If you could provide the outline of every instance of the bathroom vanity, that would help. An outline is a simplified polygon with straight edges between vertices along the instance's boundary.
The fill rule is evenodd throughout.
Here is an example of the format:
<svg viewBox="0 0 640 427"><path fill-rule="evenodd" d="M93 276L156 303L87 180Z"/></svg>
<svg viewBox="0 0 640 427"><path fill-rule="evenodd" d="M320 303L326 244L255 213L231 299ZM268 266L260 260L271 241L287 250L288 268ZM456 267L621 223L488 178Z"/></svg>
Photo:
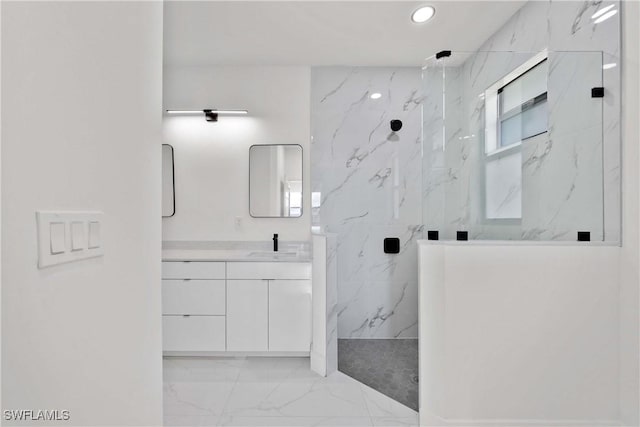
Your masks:
<svg viewBox="0 0 640 427"><path fill-rule="evenodd" d="M162 272L163 348L164 355L208 355L240 353L275 355L309 355L311 342L312 300L311 295L311 261L309 255L291 252L279 253L260 251L209 249L164 249L163 253Z"/></svg>

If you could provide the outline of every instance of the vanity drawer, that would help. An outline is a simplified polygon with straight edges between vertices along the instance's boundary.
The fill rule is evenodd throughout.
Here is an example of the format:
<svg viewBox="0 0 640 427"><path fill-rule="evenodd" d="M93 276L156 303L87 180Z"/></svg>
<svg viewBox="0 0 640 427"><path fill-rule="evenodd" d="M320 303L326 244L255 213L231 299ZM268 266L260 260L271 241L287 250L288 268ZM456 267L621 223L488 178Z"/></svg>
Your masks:
<svg viewBox="0 0 640 427"><path fill-rule="evenodd" d="M311 263L299 262L227 262L227 279L311 279Z"/></svg>
<svg viewBox="0 0 640 427"><path fill-rule="evenodd" d="M162 306L163 314L174 315L182 315L186 314L199 315L224 315L225 311L226 291L225 280L198 280L184 279L182 280L162 280Z"/></svg>
<svg viewBox="0 0 640 427"><path fill-rule="evenodd" d="M225 351L226 347L225 326L225 316L169 316L165 315L163 318L163 351L169 352L176 351Z"/></svg>
<svg viewBox="0 0 640 427"><path fill-rule="evenodd" d="M162 279L225 279L225 263L223 262L186 261L166 261L162 263Z"/></svg>

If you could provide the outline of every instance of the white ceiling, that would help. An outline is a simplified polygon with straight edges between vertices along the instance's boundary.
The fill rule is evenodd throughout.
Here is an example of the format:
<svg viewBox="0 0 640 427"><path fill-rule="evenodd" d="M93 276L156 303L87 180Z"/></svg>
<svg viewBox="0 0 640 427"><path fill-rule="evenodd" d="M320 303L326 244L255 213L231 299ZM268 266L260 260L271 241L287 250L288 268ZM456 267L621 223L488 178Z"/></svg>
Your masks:
<svg viewBox="0 0 640 427"><path fill-rule="evenodd" d="M409 1L165 1L164 29L165 65L301 65L420 66L425 58L445 49L467 51L475 50L526 2L524 1L450 1L428 2L436 8L435 18L419 26L410 21L410 13L425 2Z"/></svg>

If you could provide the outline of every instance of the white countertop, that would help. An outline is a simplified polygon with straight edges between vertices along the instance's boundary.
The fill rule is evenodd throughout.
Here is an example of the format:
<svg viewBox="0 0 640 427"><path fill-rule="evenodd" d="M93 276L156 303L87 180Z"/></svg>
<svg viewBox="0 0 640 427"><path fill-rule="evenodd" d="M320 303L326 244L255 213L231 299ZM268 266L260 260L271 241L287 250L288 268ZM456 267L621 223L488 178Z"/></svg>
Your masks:
<svg viewBox="0 0 640 427"><path fill-rule="evenodd" d="M309 242L279 242L279 252L273 251L271 242L163 242L162 261L219 261L254 262L309 262L312 260Z"/></svg>

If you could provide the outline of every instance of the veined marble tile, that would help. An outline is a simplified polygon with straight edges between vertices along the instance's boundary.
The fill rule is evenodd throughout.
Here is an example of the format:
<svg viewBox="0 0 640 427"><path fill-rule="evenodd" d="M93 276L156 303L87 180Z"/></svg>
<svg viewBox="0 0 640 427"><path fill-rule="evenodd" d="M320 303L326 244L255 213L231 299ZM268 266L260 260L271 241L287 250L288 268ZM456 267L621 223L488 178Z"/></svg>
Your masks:
<svg viewBox="0 0 640 427"><path fill-rule="evenodd" d="M349 291L355 290L352 296L346 297L344 302L339 305L341 314L338 320L338 325L341 335L351 338L388 338L413 338L417 337L417 308L414 303L417 296L417 282L392 283L371 281L372 282L347 282L344 287Z"/></svg>
<svg viewBox="0 0 640 427"><path fill-rule="evenodd" d="M423 181L423 217L424 231L433 230L444 230L445 218L446 197L445 184L449 180L453 179L447 168L433 168L424 170Z"/></svg>
<svg viewBox="0 0 640 427"><path fill-rule="evenodd" d="M581 1L577 2L569 1L554 1L550 3L548 18L549 45L556 51L598 51L618 55L620 51L620 1ZM594 23L593 15L599 10L610 5L614 5L613 9L619 11L614 16L598 24Z"/></svg>
<svg viewBox="0 0 640 427"><path fill-rule="evenodd" d="M347 336L343 328L346 318L365 318L383 307L393 307L395 295L390 286L399 281L406 281L412 290L416 285L417 260L415 242L422 232L422 121L421 106L425 98L422 89L422 72L420 68L334 67L321 67L312 69L312 191L320 194L321 203L313 215L314 225L337 234L338 301L337 308L339 337ZM370 282L374 279L389 291L383 296L358 300L358 283ZM404 252L394 257L382 253L383 237L401 237ZM384 328L377 328L377 335L391 337L405 331L404 326L393 329L397 322L388 322ZM399 132L391 132L389 122L393 119L402 119L403 127ZM413 318L410 323L417 322L417 307L407 312ZM371 99L370 95L377 92L382 96L378 99Z"/></svg>
<svg viewBox="0 0 640 427"><path fill-rule="evenodd" d="M603 58L603 64L616 64L616 66L603 71L603 85L605 89L605 96L603 100L603 159L604 203L605 212L604 219L604 233L606 241L620 241L621 235L621 226L620 222L621 214L621 130L620 125L621 107L620 59L619 55L612 55L605 52Z"/></svg>
<svg viewBox="0 0 640 427"><path fill-rule="evenodd" d="M361 427L368 427L373 425L370 417L249 417L223 416L219 421L219 426L244 426L287 427L340 427L344 426Z"/></svg>
<svg viewBox="0 0 640 427"><path fill-rule="evenodd" d="M164 358L165 378L168 370L194 374L193 366L202 367L200 381L173 383L165 382L164 425L177 426L251 425L279 426L372 426L372 417L377 425L409 425L416 416L415 412L340 372L335 372L325 377L316 376L308 368L308 358L207 358L205 367L203 358ZM220 368L225 369L230 364L240 367L241 373L237 382L232 378L205 374L207 369L213 372Z"/></svg>
<svg viewBox="0 0 640 427"><path fill-rule="evenodd" d="M252 358L247 358L243 365L242 369L237 378L237 383L253 383L266 382L270 383L299 382L314 382L321 378L321 377L310 369L310 362L309 358L301 357L292 357L272 358L254 357Z"/></svg>
<svg viewBox="0 0 640 427"><path fill-rule="evenodd" d="M409 426L413 427L415 426L419 426L418 416L413 417L396 418L388 417L372 417L373 426L378 427L396 427Z"/></svg>
<svg viewBox="0 0 640 427"><path fill-rule="evenodd" d="M338 250L340 273L344 279L338 290L338 327L341 337L385 338L417 336L417 307L414 302L417 294L416 243L423 235L423 225L393 226L371 226L367 224L352 225L341 233L345 238ZM384 254L382 250L383 238L397 235L401 241L401 249L399 254Z"/></svg>
<svg viewBox="0 0 640 427"><path fill-rule="evenodd" d="M225 410L225 415L238 416L248 416L327 417L346 417L369 416L368 411L358 384L342 382L331 382L319 381L315 383L237 383L231 394Z"/></svg>
<svg viewBox="0 0 640 427"><path fill-rule="evenodd" d="M332 233L328 233L326 238L327 252L327 282L326 305L327 331L326 338L327 342L326 357L327 375L330 375L337 371L338 367L338 281L337 236Z"/></svg>
<svg viewBox="0 0 640 427"><path fill-rule="evenodd" d="M229 381L219 382L164 382L164 400L163 404L165 416L180 415L192 415L212 417L222 414L226 400L234 386L234 383Z"/></svg>
<svg viewBox="0 0 640 427"><path fill-rule="evenodd" d="M539 1L535 2L528 2L499 30L495 33L481 46L480 51L499 51L534 52L538 51L545 47L548 39L548 16L550 12L551 1Z"/></svg>
<svg viewBox="0 0 640 427"><path fill-rule="evenodd" d="M418 412L417 412L406 406L389 398L383 394L363 384L361 386L367 406L372 417L377 418L384 418L405 419L413 420L417 423Z"/></svg>
<svg viewBox="0 0 640 427"><path fill-rule="evenodd" d="M245 358L210 358L176 357L167 357L163 359L163 378L165 382L203 382L232 381L236 380L245 362Z"/></svg>
<svg viewBox="0 0 640 427"><path fill-rule="evenodd" d="M164 415L164 426L186 427L217 426L220 416L209 416L187 415Z"/></svg>
<svg viewBox="0 0 640 427"><path fill-rule="evenodd" d="M526 184L523 194L523 211L528 215L523 215L522 226L523 240L576 240L576 231L590 231L592 240L601 240L603 231L602 202L602 150L599 135L594 135L593 129L586 129L580 132L572 132L559 136L550 135L551 139L541 138L538 143L525 146L523 150L523 179Z"/></svg>

